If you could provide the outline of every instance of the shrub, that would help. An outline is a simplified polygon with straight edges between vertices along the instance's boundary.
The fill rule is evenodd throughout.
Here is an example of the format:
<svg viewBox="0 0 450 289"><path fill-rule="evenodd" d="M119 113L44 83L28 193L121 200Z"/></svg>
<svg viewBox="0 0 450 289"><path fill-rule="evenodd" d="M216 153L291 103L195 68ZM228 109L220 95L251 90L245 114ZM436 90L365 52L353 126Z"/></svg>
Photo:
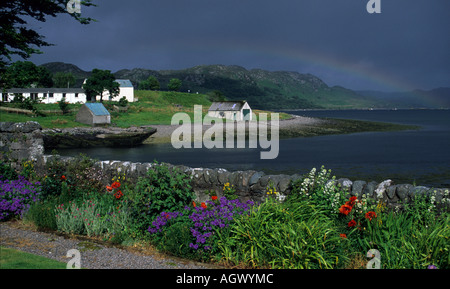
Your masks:
<svg viewBox="0 0 450 289"><path fill-rule="evenodd" d="M31 204L39 200L40 190L40 182L32 183L27 180L22 176L19 176L17 180L0 180L0 220L7 220L14 217L22 217L28 210Z"/></svg>
<svg viewBox="0 0 450 289"><path fill-rule="evenodd" d="M217 236L218 232L227 229L237 215L241 215L248 211L253 204L251 201L243 203L238 200L229 200L223 196L219 201L215 195L212 200L197 205L194 201L191 206L187 206L180 212L162 212L152 223L148 230L152 236L154 241L159 247L176 255L181 257L207 260L219 250L216 245ZM184 232L178 231L181 235L177 237L177 228Z"/></svg>
<svg viewBox="0 0 450 289"><path fill-rule="evenodd" d="M57 202L56 200L51 200L47 201L40 201L35 203L31 205L26 215L24 216L26 220L31 222L40 230L49 230L56 231L57 229L56 218L54 208Z"/></svg>
<svg viewBox="0 0 450 289"><path fill-rule="evenodd" d="M219 231L218 246L221 251L221 259L227 263L242 266L256 268L333 268L342 265L346 258L344 249L348 246L347 241L339 237L339 232L334 228L333 223L323 212L310 202L306 201L296 202L288 201L281 203L274 198L268 198L261 205L252 209L249 215L243 215L236 219L230 226L230 230Z"/></svg>
<svg viewBox="0 0 450 289"><path fill-rule="evenodd" d="M67 204L59 204L55 209L57 227L59 231L70 234L85 234L89 236L98 236L109 240L114 239L115 242L120 242L126 238L127 236L129 221L129 216L127 211L111 204L106 197L92 200L86 200L78 202L70 202Z"/></svg>
<svg viewBox="0 0 450 289"><path fill-rule="evenodd" d="M18 176L16 172L11 166L10 164L5 163L2 161L0 161L0 180L14 180L18 178Z"/></svg>
<svg viewBox="0 0 450 289"><path fill-rule="evenodd" d="M168 166L155 162L153 167L148 170L146 177L139 178L133 192L127 196L128 206L131 210L133 225L136 235L144 236L149 224L162 212L169 212L180 211L194 198L194 194L191 189L190 180L189 176L175 169L169 169Z"/></svg>

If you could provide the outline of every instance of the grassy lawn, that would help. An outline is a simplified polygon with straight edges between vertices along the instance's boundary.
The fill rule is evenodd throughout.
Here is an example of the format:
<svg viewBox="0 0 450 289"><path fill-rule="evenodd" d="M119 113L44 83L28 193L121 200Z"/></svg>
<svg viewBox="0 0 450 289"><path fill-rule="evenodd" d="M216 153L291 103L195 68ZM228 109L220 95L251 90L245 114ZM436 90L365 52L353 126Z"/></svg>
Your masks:
<svg viewBox="0 0 450 289"><path fill-rule="evenodd" d="M0 263L0 269L66 269L67 264L65 263L39 256L17 250L12 249L3 247L0 247L0 256L1 254Z"/></svg>
<svg viewBox="0 0 450 289"><path fill-rule="evenodd" d="M105 101L104 104L111 114L111 120L112 124L118 127L124 127L163 124L170 124L172 118L175 113L182 112L187 113L193 121L194 109L194 105L202 105L204 116L212 103L205 94L198 94L177 92L161 91L153 91L135 90L135 97L138 98L138 102L129 103L129 107L127 112L114 112L113 107L114 103ZM44 128L65 128L87 126L75 121L76 113L81 104L69 104L69 109L75 111L64 115L32 116L23 114L7 113L0 110L0 120L3 122L16 122L37 121ZM59 110L58 104L38 104L36 107L38 111L49 110ZM280 113L280 119L284 119L289 118L289 114ZM267 111L254 110L256 114ZM13 104L7 104L9 107Z"/></svg>

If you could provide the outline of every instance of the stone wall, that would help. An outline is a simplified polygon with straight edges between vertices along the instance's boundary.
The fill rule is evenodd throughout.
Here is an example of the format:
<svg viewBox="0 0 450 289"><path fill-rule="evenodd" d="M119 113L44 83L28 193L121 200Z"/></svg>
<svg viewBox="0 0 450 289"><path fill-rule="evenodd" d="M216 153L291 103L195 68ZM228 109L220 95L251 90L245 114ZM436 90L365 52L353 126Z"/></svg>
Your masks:
<svg viewBox="0 0 450 289"><path fill-rule="evenodd" d="M27 160L31 160L38 162L41 160L44 153L44 144L42 134L42 128L39 123L35 122L18 123L6 122L0 122L0 160L9 160L15 168L19 168L22 162Z"/></svg>
<svg viewBox="0 0 450 289"><path fill-rule="evenodd" d="M268 175L260 171L230 171L223 169L193 168L166 164L173 169L176 169L188 175L191 179L191 184L199 202L209 199L207 192L214 190L218 196L222 195L224 184L229 183L236 189L236 193L242 201L250 200L261 202L267 195L267 188L271 183L282 196L286 196L292 191L292 181L301 180L303 176L299 175ZM0 143L1 158L10 160L18 167L23 160L33 160L39 165L44 165L50 158L57 157L62 161L70 162L73 158L44 155L44 149L40 124L34 122L25 123L0 123L1 138ZM365 195L373 199L382 198L390 208L410 201L418 194L427 194L435 196L435 201L447 210L450 210L450 202L449 189L439 188L432 188L421 186L414 186L410 184L395 184L390 180L386 180L380 183L357 180L342 179L332 180L350 195L358 196ZM128 180L135 182L140 177L145 177L149 169L158 164L152 163L136 163L120 161L98 161L94 164L104 172L106 185L114 177L125 174Z"/></svg>
<svg viewBox="0 0 450 289"><path fill-rule="evenodd" d="M260 171L229 171L224 169L194 168L179 165L163 164L186 174L191 178L191 184L196 196L197 201L205 201L211 199L208 193L214 190L218 196L222 196L224 184L229 183L236 189L236 193L241 201L251 200L257 203L262 202L267 195L267 189L270 183L273 185L281 197L289 195L293 188L293 182L304 179L302 175L268 175ZM441 188L431 188L423 186L416 186L409 184L396 184L391 180L386 180L379 183L374 181L370 182L359 180L352 181L346 178L334 180L329 180L329 182L333 182L347 192L349 196L362 196L363 194L372 199L376 200L381 198L390 208L401 207L405 203L410 202L415 196L425 194L434 196L437 205L439 209L450 210L450 196L449 189ZM105 175L106 183L114 177L125 174L126 178L132 182L136 181L139 177L145 177L149 169L162 164L150 163L138 163L119 161L99 161L94 164L103 171ZM44 156L45 161L58 156ZM59 158L63 161L70 161L71 158Z"/></svg>

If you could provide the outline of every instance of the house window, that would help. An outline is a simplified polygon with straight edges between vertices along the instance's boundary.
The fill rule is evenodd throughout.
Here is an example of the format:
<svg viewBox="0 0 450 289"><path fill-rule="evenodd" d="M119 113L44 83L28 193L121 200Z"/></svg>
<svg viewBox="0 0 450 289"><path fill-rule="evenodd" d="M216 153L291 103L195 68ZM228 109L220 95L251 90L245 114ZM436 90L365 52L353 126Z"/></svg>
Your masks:
<svg viewBox="0 0 450 289"><path fill-rule="evenodd" d="M49 93L49 97L52 98L54 97L54 93Z"/></svg>
<svg viewBox="0 0 450 289"><path fill-rule="evenodd" d="M75 98L78 98L78 93L75 93Z"/></svg>
<svg viewBox="0 0 450 289"><path fill-rule="evenodd" d="M66 97L66 93L63 93L62 96L64 99Z"/></svg>
<svg viewBox="0 0 450 289"><path fill-rule="evenodd" d="M38 98L38 93L30 93L30 98L33 100L37 100Z"/></svg>

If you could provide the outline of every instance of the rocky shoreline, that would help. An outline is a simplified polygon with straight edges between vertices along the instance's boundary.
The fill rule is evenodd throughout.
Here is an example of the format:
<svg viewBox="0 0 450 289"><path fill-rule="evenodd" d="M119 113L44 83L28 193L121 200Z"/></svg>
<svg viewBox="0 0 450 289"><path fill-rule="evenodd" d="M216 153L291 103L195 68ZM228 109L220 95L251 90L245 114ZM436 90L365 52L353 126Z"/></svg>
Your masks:
<svg viewBox="0 0 450 289"><path fill-rule="evenodd" d="M43 129L42 132L45 149L68 148L91 147L110 147L133 146L139 145L150 136L156 132L156 129L151 127L133 127L127 128L107 127L75 127L77 128L54 129Z"/></svg>

